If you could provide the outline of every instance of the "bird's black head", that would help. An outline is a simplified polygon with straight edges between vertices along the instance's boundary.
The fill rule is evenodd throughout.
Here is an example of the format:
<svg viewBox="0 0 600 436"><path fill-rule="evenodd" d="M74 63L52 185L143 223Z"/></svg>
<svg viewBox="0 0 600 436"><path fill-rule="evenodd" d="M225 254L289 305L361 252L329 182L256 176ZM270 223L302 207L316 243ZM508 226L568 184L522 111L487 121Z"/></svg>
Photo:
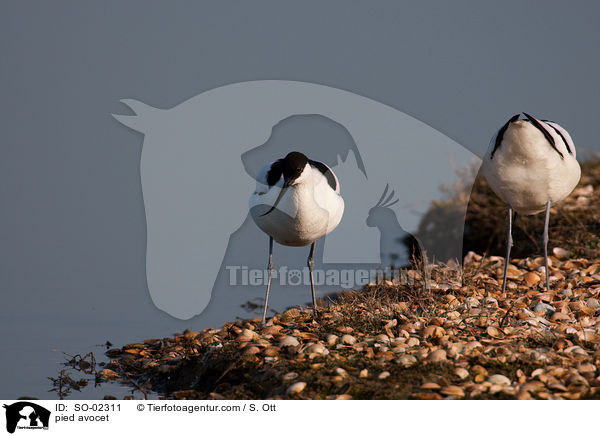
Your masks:
<svg viewBox="0 0 600 436"><path fill-rule="evenodd" d="M270 170L267 175L267 179L269 186L273 186L281 177L282 174L284 178L284 183L274 204L266 213L262 214L262 216L267 215L275 209L288 188L294 184L301 176L308 163L308 159L304 154L294 151L289 153L286 157L273 163Z"/></svg>
<svg viewBox="0 0 600 436"><path fill-rule="evenodd" d="M302 153L295 151L288 154L282 161L282 171L284 179L286 183L290 184L299 177L302 173L308 162L308 158Z"/></svg>

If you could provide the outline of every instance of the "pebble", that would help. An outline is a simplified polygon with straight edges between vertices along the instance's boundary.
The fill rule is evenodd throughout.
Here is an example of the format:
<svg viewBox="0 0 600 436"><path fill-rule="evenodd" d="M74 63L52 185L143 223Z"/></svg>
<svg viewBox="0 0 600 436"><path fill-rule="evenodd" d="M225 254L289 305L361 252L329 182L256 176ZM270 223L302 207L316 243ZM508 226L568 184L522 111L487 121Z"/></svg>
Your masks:
<svg viewBox="0 0 600 436"><path fill-rule="evenodd" d="M539 312L544 312L548 315L552 315L556 310L554 307L546 303L540 302L534 306L533 311L534 312L538 313Z"/></svg>
<svg viewBox="0 0 600 436"><path fill-rule="evenodd" d="M382 371L378 376L378 379L382 380L386 379L391 376L390 372L386 371Z"/></svg>
<svg viewBox="0 0 600 436"><path fill-rule="evenodd" d="M359 376L361 378L367 378L369 376L369 372L368 369L365 368L360 371Z"/></svg>

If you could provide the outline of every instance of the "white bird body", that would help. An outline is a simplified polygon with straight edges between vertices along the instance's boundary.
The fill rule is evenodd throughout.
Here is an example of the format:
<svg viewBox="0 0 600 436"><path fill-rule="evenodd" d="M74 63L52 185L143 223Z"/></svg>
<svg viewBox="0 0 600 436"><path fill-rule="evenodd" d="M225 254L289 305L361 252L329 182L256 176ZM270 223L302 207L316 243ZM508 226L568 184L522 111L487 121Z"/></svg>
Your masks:
<svg viewBox="0 0 600 436"><path fill-rule="evenodd" d="M259 173L255 192L250 197L249 204L252 217L259 228L272 237L280 244L290 246L306 246L328 234L336 228L340 222L344 211L344 202L339 193L339 184L335 190L329 185L327 179L320 170L310 165L306 165L296 184L292 185L281 197L276 210L266 215L261 215L275 203L284 185L283 176L274 186L268 186L267 179L267 174L273 164L273 161L261 169Z"/></svg>
<svg viewBox="0 0 600 436"><path fill-rule="evenodd" d="M492 140L483 160L482 171L487 181L498 196L518 213L525 215L535 214L544 211L548 202L556 203L570 194L579 181L581 172L580 167L576 159L576 151L569 133L556 123L539 121L549 134L554 138L556 150L554 150L542 132L531 123L524 120L518 120L509 124L499 145L494 152L496 135Z"/></svg>
<svg viewBox="0 0 600 436"><path fill-rule="evenodd" d="M269 249L268 278L263 316L263 324L266 319L270 286L273 269L273 240L285 246L311 246L307 262L309 269L314 311L317 306L313 274L314 263L313 258L316 241L334 230L340 222L344 211L344 202L340 194L339 183L333 171L326 164L308 159L303 153L291 152L284 158L270 163L261 169L257 177L256 191L250 196L249 203L251 216L259 228L269 235Z"/></svg>
<svg viewBox="0 0 600 436"><path fill-rule="evenodd" d="M520 214L531 215L546 210L543 237L543 243L545 264L546 288L549 287L548 237L549 217L552 204L560 201L571 193L579 181L581 170L576 158L575 146L568 132L556 123L537 119L526 113L522 113L528 120L519 120L520 114L515 115L502 126L491 141L482 163L482 172L492 189L508 205L506 251L502 291L506 290L507 271L512 243L512 230L513 210Z"/></svg>

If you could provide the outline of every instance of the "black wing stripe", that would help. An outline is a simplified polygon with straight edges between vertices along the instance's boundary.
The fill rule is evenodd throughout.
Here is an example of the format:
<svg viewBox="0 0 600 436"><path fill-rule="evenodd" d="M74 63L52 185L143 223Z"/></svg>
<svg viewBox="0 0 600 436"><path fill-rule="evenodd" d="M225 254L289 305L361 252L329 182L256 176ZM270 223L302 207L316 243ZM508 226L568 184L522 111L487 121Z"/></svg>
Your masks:
<svg viewBox="0 0 600 436"><path fill-rule="evenodd" d="M313 167L319 170L326 178L329 186L335 191L337 191L338 187L337 181L335 176L329 167L321 162L308 159L309 164Z"/></svg>
<svg viewBox="0 0 600 436"><path fill-rule="evenodd" d="M564 143L566 147L569 154L573 154L573 153L566 139L559 129L557 128L553 125L551 121L544 120L548 126L549 126L560 136Z"/></svg>
<svg viewBox="0 0 600 436"><path fill-rule="evenodd" d="M555 151L560 155L562 159L564 159L564 155L557 149L554 139L552 136L543 126L538 120L528 114L524 112L522 113L526 116L533 126L537 128L543 134L546 139L550 144Z"/></svg>
<svg viewBox="0 0 600 436"><path fill-rule="evenodd" d="M276 184L282 176L283 172L283 163L281 158L272 164L268 172L266 177L269 188L270 187Z"/></svg>
<svg viewBox="0 0 600 436"><path fill-rule="evenodd" d="M503 139L503 137L510 124L511 123L515 121L519 118L520 114L517 114L508 120L501 128L498 132L495 142L494 147L490 156L490 159L493 159L494 154L500 146Z"/></svg>

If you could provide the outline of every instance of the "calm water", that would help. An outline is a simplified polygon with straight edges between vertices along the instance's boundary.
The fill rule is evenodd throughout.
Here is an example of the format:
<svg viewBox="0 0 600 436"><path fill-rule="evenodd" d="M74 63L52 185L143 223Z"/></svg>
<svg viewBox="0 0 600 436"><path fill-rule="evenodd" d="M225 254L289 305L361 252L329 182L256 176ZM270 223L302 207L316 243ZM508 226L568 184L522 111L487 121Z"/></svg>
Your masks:
<svg viewBox="0 0 600 436"><path fill-rule="evenodd" d="M6 333L0 341L3 351L0 366L0 397L9 399L24 396L31 396L43 399L57 399L56 392L49 392L53 384L47 377L56 377L69 355L94 353L97 362L107 362L108 358L104 354L106 340L117 346L150 338L170 336L185 329L201 330L207 327L220 327L225 321L258 316L262 313L260 308L250 313L241 305L250 300L260 303L264 293L264 286L249 287L232 287L229 294L213 296L212 302L203 314L186 321L176 319L155 308L146 289L100 290L87 290L35 289L28 292L5 293L3 297L4 304L0 308L0 327ZM274 281L268 307L280 310L295 304L307 304L310 300L310 289L304 285L282 287ZM91 383L80 392L75 391L67 398L74 399L99 399L108 394L121 398L132 393L132 389L113 383L106 383L94 388L93 377L88 375ZM301 268L305 261L305 250L276 247L281 258L298 257L296 265ZM319 286L319 295L338 290L338 286ZM74 370L69 370L72 377L77 380L87 376ZM258 264L263 263L261 255ZM362 265L367 268L375 265ZM134 396L140 398L138 391Z"/></svg>

